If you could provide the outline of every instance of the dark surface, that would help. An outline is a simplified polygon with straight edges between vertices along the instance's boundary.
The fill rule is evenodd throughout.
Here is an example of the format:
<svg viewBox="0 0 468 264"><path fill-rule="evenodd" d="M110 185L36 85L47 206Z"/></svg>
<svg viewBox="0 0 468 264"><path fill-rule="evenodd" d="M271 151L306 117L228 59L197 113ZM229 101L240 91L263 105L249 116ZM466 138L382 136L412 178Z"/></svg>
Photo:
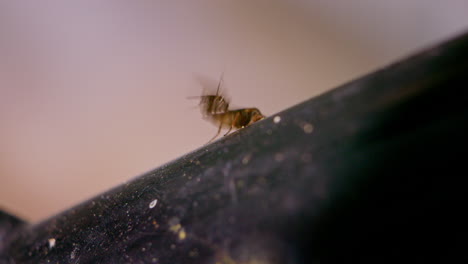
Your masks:
<svg viewBox="0 0 468 264"><path fill-rule="evenodd" d="M273 116L145 174L125 184L38 224L19 225L3 235L0 245L0 263L218 263L222 264L301 263L468 263L466 201L467 186L463 183L466 176L468 122L468 34L430 49L277 114L282 119L276 123ZM2 214L0 224L5 225L8 216ZM158 204L150 208L155 198Z"/></svg>

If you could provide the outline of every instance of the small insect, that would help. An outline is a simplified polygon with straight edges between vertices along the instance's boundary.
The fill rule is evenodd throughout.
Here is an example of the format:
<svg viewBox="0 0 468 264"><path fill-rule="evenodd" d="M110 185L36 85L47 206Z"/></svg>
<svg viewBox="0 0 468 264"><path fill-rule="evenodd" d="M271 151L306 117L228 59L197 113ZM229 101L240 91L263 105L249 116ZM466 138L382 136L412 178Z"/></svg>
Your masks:
<svg viewBox="0 0 468 264"><path fill-rule="evenodd" d="M222 81L222 75L218 85L217 90L215 95L206 94L198 97L190 97L193 98L200 98L200 104L199 102L200 109L204 118L218 126L218 130L216 134L208 143L211 142L219 136L222 128L226 128L229 130L223 135L226 136L234 129L240 129L250 125L266 117L256 108L245 108L229 110L229 102L220 92L220 88Z"/></svg>

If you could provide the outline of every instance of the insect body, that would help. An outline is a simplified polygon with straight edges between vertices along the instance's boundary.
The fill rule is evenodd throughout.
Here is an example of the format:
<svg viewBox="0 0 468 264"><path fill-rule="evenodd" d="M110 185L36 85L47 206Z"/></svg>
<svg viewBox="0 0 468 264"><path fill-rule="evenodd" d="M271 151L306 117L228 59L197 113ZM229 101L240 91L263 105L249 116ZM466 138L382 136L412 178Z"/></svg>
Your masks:
<svg viewBox="0 0 468 264"><path fill-rule="evenodd" d="M228 132L223 136L226 136L233 128L238 129L243 128L252 124L266 117L256 108L242 108L244 109L231 110L223 113L215 114L208 116L208 119L214 123L219 125L218 132L209 142L213 140L219 135L222 128L229 128Z"/></svg>
<svg viewBox="0 0 468 264"><path fill-rule="evenodd" d="M227 128L228 130L224 137L231 132L233 128L236 129L240 129L250 125L266 117L256 108L246 108L231 110L229 110L229 101L223 96L220 93L221 78L215 95L210 95L206 94L199 97L200 101L199 106L204 118L218 126L218 132L208 143L217 138L220 133L222 128Z"/></svg>

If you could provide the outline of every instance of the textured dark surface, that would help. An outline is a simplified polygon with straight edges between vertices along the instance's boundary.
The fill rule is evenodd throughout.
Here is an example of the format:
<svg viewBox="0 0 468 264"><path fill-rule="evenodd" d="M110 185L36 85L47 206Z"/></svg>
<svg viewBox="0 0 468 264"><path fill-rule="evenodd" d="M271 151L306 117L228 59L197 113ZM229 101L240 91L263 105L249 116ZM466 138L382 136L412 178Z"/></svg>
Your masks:
<svg viewBox="0 0 468 264"><path fill-rule="evenodd" d="M468 122L468 34L437 46L270 117L141 176L127 183L40 223L26 225L11 220L8 215L2 215L0 231L0 263L192 263L248 264L273 263L422 263L467 263L467 217L463 215L466 207L466 173Z"/></svg>

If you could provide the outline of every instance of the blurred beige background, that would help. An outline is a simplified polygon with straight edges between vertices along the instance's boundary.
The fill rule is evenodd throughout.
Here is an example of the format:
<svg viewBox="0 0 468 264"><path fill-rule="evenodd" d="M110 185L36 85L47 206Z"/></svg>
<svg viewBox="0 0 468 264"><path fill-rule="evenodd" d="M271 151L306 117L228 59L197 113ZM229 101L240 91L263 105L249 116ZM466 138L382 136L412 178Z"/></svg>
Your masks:
<svg viewBox="0 0 468 264"><path fill-rule="evenodd" d="M468 29L468 5L466 1L410 0L379 1L363 0L305 0L277 1L272 0L150 1L1 1L0 9L0 207L28 220L36 221L52 215L197 148L206 143L216 132L216 127L202 120L195 101L187 100L187 96L200 94L202 88L194 77L202 75L217 81L223 71L226 88L235 106L257 106L267 115L271 115L435 43Z"/></svg>

